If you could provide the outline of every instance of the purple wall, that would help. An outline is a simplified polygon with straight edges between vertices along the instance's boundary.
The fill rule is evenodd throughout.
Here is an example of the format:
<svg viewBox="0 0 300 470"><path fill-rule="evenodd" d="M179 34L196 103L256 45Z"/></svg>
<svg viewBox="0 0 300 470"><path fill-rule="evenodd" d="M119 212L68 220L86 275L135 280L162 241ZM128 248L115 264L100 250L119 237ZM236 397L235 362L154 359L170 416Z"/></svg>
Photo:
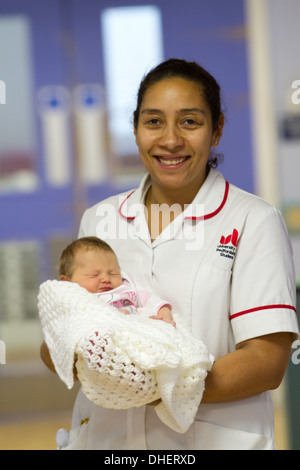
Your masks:
<svg viewBox="0 0 300 470"><path fill-rule="evenodd" d="M247 46L244 33L245 29L244 3L240 0L187 0L183 2L176 0L163 0L151 2L162 10L165 58L175 56L197 61L209 70L218 80L223 90L227 121L220 149L224 156L224 164L219 168L229 181L249 191L253 191L252 149L250 122ZM103 83L104 79L101 44L100 15L104 8L116 6L126 6L125 0L12 0L8 2L0 0L0 15L21 13L27 15L31 22L32 32L35 90L45 85L64 85L71 89L79 83L90 82ZM74 208L79 203L75 189L72 184L58 190L48 185L45 178L44 159L39 133L38 131L37 154L37 168L41 181L41 187L31 194L0 195L0 216L2 221L0 233L0 240L34 238L42 241L52 236L76 236L78 228L78 220ZM89 206L113 193L118 192L118 188L113 188L109 182L104 186L87 188L85 205ZM147 0L131 0L130 5L149 5ZM37 115L37 129L39 132L39 123Z"/></svg>

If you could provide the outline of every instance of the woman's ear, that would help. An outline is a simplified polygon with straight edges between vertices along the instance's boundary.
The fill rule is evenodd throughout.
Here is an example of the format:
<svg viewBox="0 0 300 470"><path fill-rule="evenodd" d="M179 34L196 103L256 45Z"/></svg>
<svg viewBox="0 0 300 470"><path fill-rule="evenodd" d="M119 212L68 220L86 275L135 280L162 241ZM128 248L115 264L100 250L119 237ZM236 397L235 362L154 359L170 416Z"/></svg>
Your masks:
<svg viewBox="0 0 300 470"><path fill-rule="evenodd" d="M213 135L212 142L212 147L216 147L219 143L223 133L224 124L225 120L224 115L225 114L221 113L219 119L218 126L216 130Z"/></svg>

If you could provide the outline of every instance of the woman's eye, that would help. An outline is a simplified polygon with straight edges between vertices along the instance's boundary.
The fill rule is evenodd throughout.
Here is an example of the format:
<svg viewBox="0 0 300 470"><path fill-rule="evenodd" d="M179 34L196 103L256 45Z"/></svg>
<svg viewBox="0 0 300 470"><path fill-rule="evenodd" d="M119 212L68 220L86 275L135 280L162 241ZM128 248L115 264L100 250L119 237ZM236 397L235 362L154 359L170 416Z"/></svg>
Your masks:
<svg viewBox="0 0 300 470"><path fill-rule="evenodd" d="M191 118L187 119L186 118L183 122L183 125L188 126L197 126L200 124L197 121Z"/></svg>
<svg viewBox="0 0 300 470"><path fill-rule="evenodd" d="M147 126L151 127L155 127L160 126L162 121L158 118L152 117L154 118L145 118L144 124Z"/></svg>

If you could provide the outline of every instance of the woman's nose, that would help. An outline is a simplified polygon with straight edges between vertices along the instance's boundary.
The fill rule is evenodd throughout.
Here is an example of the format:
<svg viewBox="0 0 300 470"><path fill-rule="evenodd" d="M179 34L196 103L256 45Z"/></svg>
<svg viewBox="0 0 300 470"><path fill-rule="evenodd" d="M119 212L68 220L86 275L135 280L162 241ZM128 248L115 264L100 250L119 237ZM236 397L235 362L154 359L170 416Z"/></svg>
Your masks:
<svg viewBox="0 0 300 470"><path fill-rule="evenodd" d="M160 140L160 144L165 147L169 149L173 149L179 147L183 145L184 141L181 135L179 129L177 129L175 125L170 124L163 129L162 134Z"/></svg>

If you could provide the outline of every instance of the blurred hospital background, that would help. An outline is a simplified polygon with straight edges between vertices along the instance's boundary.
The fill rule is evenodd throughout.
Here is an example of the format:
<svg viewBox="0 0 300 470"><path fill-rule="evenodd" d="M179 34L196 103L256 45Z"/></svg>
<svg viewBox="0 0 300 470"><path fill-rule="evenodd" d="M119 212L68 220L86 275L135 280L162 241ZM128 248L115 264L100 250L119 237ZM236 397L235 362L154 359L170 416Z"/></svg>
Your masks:
<svg viewBox="0 0 300 470"><path fill-rule="evenodd" d="M300 0L102 0L0 0L0 449L55 449L55 433L58 428L70 426L71 412L78 388L70 391L41 362L39 352L42 336L36 304L37 291L41 282L58 276L56 269L61 249L76 236L83 209L106 197L137 185L143 172L133 139L132 118L137 88L144 73L165 58L178 57L197 61L217 77L223 90L226 124L220 148L225 158L220 169L230 182L265 198L283 211L293 244L297 279L300 283L300 28ZM279 449L300 449L300 343L295 343L285 381L274 395L277 445Z"/></svg>

